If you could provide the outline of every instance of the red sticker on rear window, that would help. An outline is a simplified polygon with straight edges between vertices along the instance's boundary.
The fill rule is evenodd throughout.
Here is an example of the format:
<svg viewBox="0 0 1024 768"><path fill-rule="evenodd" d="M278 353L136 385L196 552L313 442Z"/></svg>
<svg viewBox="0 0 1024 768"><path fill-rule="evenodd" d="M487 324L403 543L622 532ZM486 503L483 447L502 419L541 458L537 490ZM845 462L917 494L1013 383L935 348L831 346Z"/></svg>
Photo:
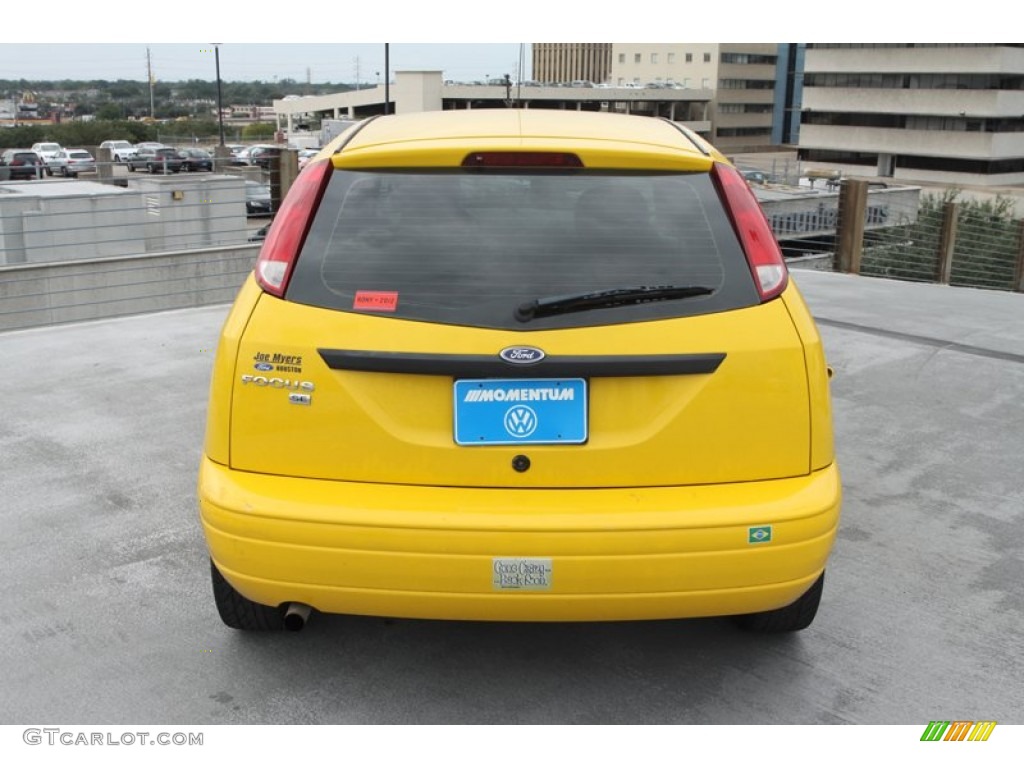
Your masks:
<svg viewBox="0 0 1024 768"><path fill-rule="evenodd" d="M398 302L398 292L374 291L357 291L354 298L353 309L358 309L372 311L377 311L392 312L396 311Z"/></svg>

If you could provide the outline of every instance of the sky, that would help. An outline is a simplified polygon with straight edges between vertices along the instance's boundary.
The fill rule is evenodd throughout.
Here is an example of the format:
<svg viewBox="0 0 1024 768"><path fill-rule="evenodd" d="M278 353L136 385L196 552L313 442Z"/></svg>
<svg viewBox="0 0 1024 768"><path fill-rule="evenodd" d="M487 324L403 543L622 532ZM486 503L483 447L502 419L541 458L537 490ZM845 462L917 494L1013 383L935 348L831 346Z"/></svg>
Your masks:
<svg viewBox="0 0 1024 768"><path fill-rule="evenodd" d="M46 44L0 44L0 79L109 79L147 80L147 49L154 77L159 81L213 80L217 77L214 47L209 43L139 43L84 44L70 43ZM301 82L361 82L371 84L383 81L385 66L385 45L364 43L224 43L219 46L221 80L272 82L288 78ZM473 44L424 44L388 43L388 61L392 74L399 69L440 69L448 80L477 80L509 74L515 79L520 57L520 45L516 43ZM525 47L524 61L529 68L529 46Z"/></svg>
<svg viewBox="0 0 1024 768"><path fill-rule="evenodd" d="M271 81L289 78L301 82L377 82L384 72L384 41L389 41L390 69L440 69L447 79L471 81L517 73L522 45L524 76L529 78L530 42L605 42L719 42L878 41L987 42L994 36L992 21L1007 14L995 9L996 0L973 0L970 14L923 15L889 0L862 0L842 8L815 0L792 0L771 4L749 0L730 0L727 14L714 4L688 5L675 0L638 0L610 5L531 0L502 3L484 0L440 0L333 4L215 5L207 0L176 0L173 11L159 13L178 22L160 29L144 27L145 9L130 0L104 0L102 12L80 14L68 25L39 24L36 10L28 2L4 10L4 28L19 30L18 42L7 42L0 32L0 79L147 79L146 51L148 47L156 80L216 79L213 43L219 43L222 80Z"/></svg>

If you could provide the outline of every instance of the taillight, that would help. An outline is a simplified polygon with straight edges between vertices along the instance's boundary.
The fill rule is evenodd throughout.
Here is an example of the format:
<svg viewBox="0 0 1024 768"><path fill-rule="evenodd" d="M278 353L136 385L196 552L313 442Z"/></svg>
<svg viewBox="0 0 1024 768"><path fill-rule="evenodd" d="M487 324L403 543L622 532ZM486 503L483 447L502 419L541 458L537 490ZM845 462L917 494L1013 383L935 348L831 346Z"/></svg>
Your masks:
<svg viewBox="0 0 1024 768"><path fill-rule="evenodd" d="M731 166L715 162L712 171L712 175L720 191L754 277L756 286L763 302L776 297L784 291L788 282L788 272L781 250L765 215L752 190L740 172Z"/></svg>
<svg viewBox="0 0 1024 768"><path fill-rule="evenodd" d="M514 151L499 151L497 152L477 152L467 155L462 162L462 167L477 167L518 168L531 167L582 168L583 164L579 157L573 153Z"/></svg>
<svg viewBox="0 0 1024 768"><path fill-rule="evenodd" d="M326 159L307 167L305 171L296 178L275 217L273 224L261 249L255 269L256 279L263 289L276 296L283 297L295 261L301 249L321 196L333 168L330 160Z"/></svg>

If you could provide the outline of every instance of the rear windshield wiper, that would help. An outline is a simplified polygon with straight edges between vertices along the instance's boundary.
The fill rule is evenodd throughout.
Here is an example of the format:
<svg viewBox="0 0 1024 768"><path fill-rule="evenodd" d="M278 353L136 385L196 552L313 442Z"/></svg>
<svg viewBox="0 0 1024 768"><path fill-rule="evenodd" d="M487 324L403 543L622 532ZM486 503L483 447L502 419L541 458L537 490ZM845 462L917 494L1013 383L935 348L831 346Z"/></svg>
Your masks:
<svg viewBox="0 0 1024 768"><path fill-rule="evenodd" d="M517 306L514 313L517 320L527 322L537 318L572 312L639 304L657 301L688 298L713 294L715 289L709 287L692 285L686 286L664 285L628 287L542 298L525 302Z"/></svg>

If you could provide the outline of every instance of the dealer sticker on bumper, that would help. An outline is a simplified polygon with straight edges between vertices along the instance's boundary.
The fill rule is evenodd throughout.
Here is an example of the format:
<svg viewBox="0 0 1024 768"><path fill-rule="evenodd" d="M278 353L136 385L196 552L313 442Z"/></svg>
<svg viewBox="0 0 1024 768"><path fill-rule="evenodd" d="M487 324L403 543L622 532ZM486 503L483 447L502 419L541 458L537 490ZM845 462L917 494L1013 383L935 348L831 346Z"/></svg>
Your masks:
<svg viewBox="0 0 1024 768"><path fill-rule="evenodd" d="M552 562L550 558L494 558L492 562L492 585L497 590L524 591L546 591L551 589L552 581Z"/></svg>

